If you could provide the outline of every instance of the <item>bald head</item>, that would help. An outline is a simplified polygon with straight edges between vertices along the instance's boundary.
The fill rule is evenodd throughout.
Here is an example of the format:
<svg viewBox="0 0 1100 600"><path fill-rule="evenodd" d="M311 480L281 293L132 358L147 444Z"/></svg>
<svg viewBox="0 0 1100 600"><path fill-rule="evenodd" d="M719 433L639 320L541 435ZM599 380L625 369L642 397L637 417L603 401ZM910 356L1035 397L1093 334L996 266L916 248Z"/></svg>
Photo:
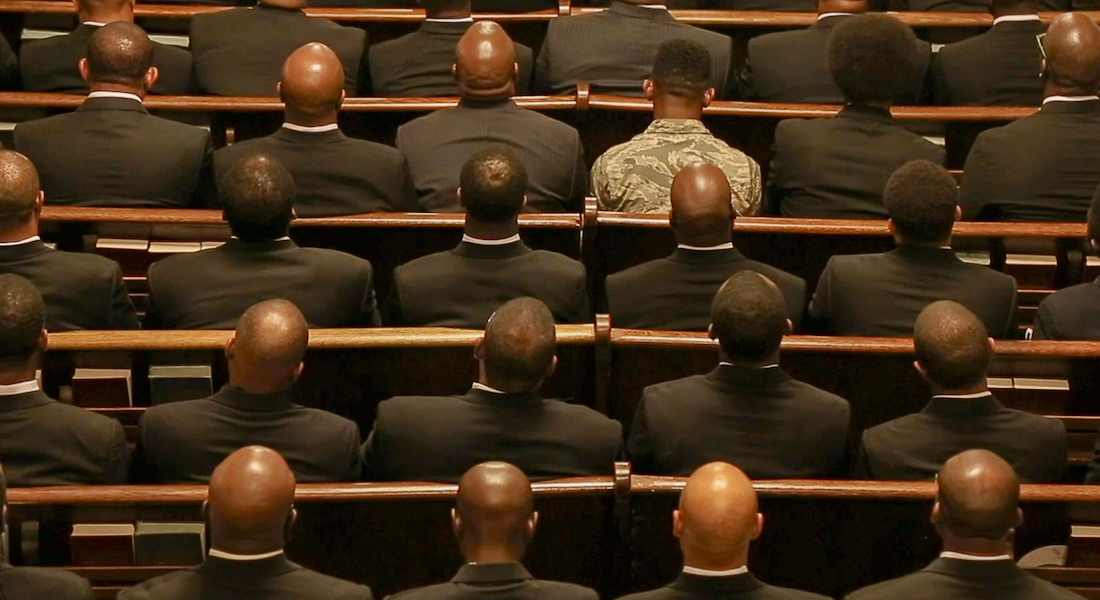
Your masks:
<svg viewBox="0 0 1100 600"><path fill-rule="evenodd" d="M132 23L117 21L98 28L89 39L87 50L87 58L81 61L81 72L92 86L108 84L127 87L143 93L156 80L156 71L152 67L154 47L144 30Z"/></svg>
<svg viewBox="0 0 1100 600"><path fill-rule="evenodd" d="M914 338L917 361L925 377L942 391L966 391L975 386L983 385L993 352L985 326L975 315L962 305L951 301L939 301L929 305L919 314L914 327Z"/></svg>
<svg viewBox="0 0 1100 600"><path fill-rule="evenodd" d="M1042 42L1046 57L1046 75L1048 79L1048 96L1052 92L1062 94L1095 94L1100 86L1100 29L1092 19L1082 13L1073 12L1060 15L1050 25Z"/></svg>
<svg viewBox="0 0 1100 600"><path fill-rule="evenodd" d="M249 308L239 320L235 334L227 350L232 384L253 393L270 393L290 389L301 371L303 358L308 346L309 334L307 322L298 308L291 302L279 299L262 302Z"/></svg>
<svg viewBox="0 0 1100 600"><path fill-rule="evenodd" d="M535 518L533 507L533 496L528 478L519 468L504 462L488 462L477 465L466 472L460 480L454 516L454 529L467 560L472 560L471 553L476 554L492 551L514 554L513 560L518 560L534 532Z"/></svg>
<svg viewBox="0 0 1100 600"><path fill-rule="evenodd" d="M682 168L674 179L671 191L671 210L670 219L679 243L694 246L712 246L729 242L731 237L731 225L735 216L731 203L731 188L725 173L718 167L710 163L698 162Z"/></svg>
<svg viewBox="0 0 1100 600"><path fill-rule="evenodd" d="M293 473L287 463L276 451L260 446L249 446L231 453L214 471L210 481L207 506L212 549L245 554L256 554L282 549L291 518L296 481Z"/></svg>
<svg viewBox="0 0 1100 600"><path fill-rule="evenodd" d="M501 99L511 97L515 92L515 80L517 73L514 44L506 32L496 22L484 21L475 24L465 33L457 45L455 75L460 94L463 98L482 99Z"/></svg>
<svg viewBox="0 0 1100 600"><path fill-rule="evenodd" d="M996 454L987 450L969 450L955 456L946 462L938 475L937 503L934 509L933 519L938 528L960 539L981 539L999 541L1006 539L1010 533L1022 520L1018 507L1020 492L1020 482L1012 466Z"/></svg>
<svg viewBox="0 0 1100 600"><path fill-rule="evenodd" d="M483 375L487 378L487 385L509 393L526 393L538 389L544 379L552 373L555 364L556 342L555 322L552 314L545 304L535 298L520 298L505 303L490 318L486 326L485 335L477 351L482 360Z"/></svg>
<svg viewBox="0 0 1100 600"><path fill-rule="evenodd" d="M674 529L681 543L687 565L703 568L735 568L741 565L733 564L745 560L750 542L761 534L762 518L759 514L756 494L748 477L739 469L728 463L712 462L699 468L691 475L682 493L678 510L674 515Z"/></svg>
<svg viewBox="0 0 1100 600"><path fill-rule="evenodd" d="M8 231L26 225L35 215L39 207L40 182L36 169L29 159L23 155L11 150L0 150L0 232Z"/></svg>
<svg viewBox="0 0 1100 600"><path fill-rule="evenodd" d="M334 118L344 97L344 70L339 58L332 49L321 43L314 42L304 45L292 53L284 63L279 89L280 95L286 106L288 114L308 117L312 120L318 118Z"/></svg>

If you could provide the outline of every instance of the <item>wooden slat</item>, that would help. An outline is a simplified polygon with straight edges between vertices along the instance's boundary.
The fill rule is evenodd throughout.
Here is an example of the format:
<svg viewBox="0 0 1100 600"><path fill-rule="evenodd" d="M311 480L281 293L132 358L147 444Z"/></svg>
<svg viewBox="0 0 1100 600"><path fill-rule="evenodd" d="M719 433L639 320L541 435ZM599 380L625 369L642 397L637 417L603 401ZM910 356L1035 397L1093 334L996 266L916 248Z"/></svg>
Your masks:
<svg viewBox="0 0 1100 600"><path fill-rule="evenodd" d="M376 8L311 7L306 9L308 15L346 22L418 23L425 20L426 16L424 9ZM135 17L182 18L189 18L197 15L225 11L235 7L229 6L139 4L134 7ZM75 14L75 9L71 3L59 1L41 0L4 0L0 5L0 12L8 12L38 14ZM475 13L473 17L477 20L510 21L548 21L558 16L559 10L544 10L525 13Z"/></svg>
<svg viewBox="0 0 1100 600"><path fill-rule="evenodd" d="M276 97L183 96L166 96L152 95L145 98L144 105L151 110L186 111L249 112L267 112L282 111L286 106ZM427 112L457 106L459 99L451 97L396 98L350 97L341 106L342 112L405 112L416 111ZM85 96L69 94L28 92L0 92L0 106L14 107L75 108L84 101ZM559 95L555 96L518 96L514 98L517 105L534 110L574 110L577 104L575 95Z"/></svg>

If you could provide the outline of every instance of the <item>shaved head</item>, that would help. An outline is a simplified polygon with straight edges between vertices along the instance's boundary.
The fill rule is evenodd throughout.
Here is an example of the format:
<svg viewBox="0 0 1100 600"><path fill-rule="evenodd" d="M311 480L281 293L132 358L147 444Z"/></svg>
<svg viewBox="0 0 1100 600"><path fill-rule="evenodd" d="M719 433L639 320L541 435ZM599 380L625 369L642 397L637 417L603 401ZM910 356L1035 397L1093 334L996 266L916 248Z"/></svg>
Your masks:
<svg viewBox="0 0 1100 600"><path fill-rule="evenodd" d="M1042 42L1046 57L1046 73L1050 82L1064 92L1069 91L1085 94L1094 94L1100 86L1100 29L1092 19L1082 13L1073 12L1060 15L1050 25Z"/></svg>
<svg viewBox="0 0 1100 600"><path fill-rule="evenodd" d="M496 23L489 21L474 23L457 44L456 55L456 80L462 98L483 99L501 99L511 97L515 92L516 65L514 44L506 32Z"/></svg>
<svg viewBox="0 0 1100 600"><path fill-rule="evenodd" d="M1019 510L1020 482L1012 466L999 456L987 450L977 449L961 453L948 460L938 474L937 502L934 511L933 520L938 527L959 538L966 539L977 538L996 541L1005 540L1022 519Z"/></svg>
<svg viewBox="0 0 1100 600"><path fill-rule="evenodd" d="M87 51L87 70L89 82L93 84L114 84L139 89L144 87L147 74L152 66L154 46L143 29L132 23L118 21L106 25L97 29L89 39Z"/></svg>
<svg viewBox="0 0 1100 600"><path fill-rule="evenodd" d="M925 376L935 385L944 390L963 390L984 382L993 352L985 326L974 314L960 304L950 301L939 301L929 305L919 314L914 327L914 339L917 361Z"/></svg>
<svg viewBox="0 0 1100 600"><path fill-rule="evenodd" d="M484 373L491 387L510 393L526 393L536 390L551 372L555 364L556 342L555 322L552 314L545 304L535 298L520 298L505 303L489 318L480 350Z"/></svg>
<svg viewBox="0 0 1100 600"><path fill-rule="evenodd" d="M262 302L249 308L239 320L235 334L227 350L233 384L255 393L268 393L290 389L300 372L303 358L308 346L309 334L307 322L298 308L289 301L279 299Z"/></svg>
<svg viewBox="0 0 1100 600"><path fill-rule="evenodd" d="M464 554L469 561L472 553L484 552L489 548L514 554L517 561L534 531L536 517L533 507L533 496L528 478L519 468L504 462L486 462L473 467L464 474L460 481L453 515L455 532Z"/></svg>
<svg viewBox="0 0 1100 600"><path fill-rule="evenodd" d="M282 549L292 514L296 480L287 462L275 451L261 446L250 446L238 450L228 456L213 472L209 485L207 511L210 526L211 548L244 554L257 554Z"/></svg>
<svg viewBox="0 0 1100 600"><path fill-rule="evenodd" d="M38 206L38 198L41 191L39 177L34 166L28 158L21 154L10 150L0 150L0 231L16 228L26 224L34 215Z"/></svg>
<svg viewBox="0 0 1100 600"><path fill-rule="evenodd" d="M344 70L339 58L334 51L324 44L315 42L304 45L292 53L284 63L280 88L280 94L289 112L315 117L333 114L338 110L344 95Z"/></svg>
<svg viewBox="0 0 1100 600"><path fill-rule="evenodd" d="M748 477L738 467L722 462L712 462L697 469L688 480L680 498L679 508L674 515L674 529L683 550L686 564L703 568L723 567L746 559L750 542L761 534L762 518L758 512L757 496Z"/></svg>
<svg viewBox="0 0 1100 600"><path fill-rule="evenodd" d="M732 223L735 217L731 202L731 189L728 178L718 166L704 162L697 162L683 168L675 177L671 189L671 212L670 219L679 243L704 247L722 244L730 241Z"/></svg>

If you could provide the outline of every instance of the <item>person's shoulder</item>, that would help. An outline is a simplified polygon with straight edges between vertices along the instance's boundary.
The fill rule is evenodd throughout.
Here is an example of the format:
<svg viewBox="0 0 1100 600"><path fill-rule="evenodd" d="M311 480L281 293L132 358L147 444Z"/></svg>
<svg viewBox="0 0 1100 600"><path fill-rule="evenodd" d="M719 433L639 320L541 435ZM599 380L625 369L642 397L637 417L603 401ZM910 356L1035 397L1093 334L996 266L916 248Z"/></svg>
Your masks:
<svg viewBox="0 0 1100 600"><path fill-rule="evenodd" d="M187 597L182 591L191 589L200 584L201 577L195 569L183 569L155 577L130 588L122 590L118 596L118 600L143 600L147 598L151 600ZM195 593L200 590L194 589Z"/></svg>
<svg viewBox="0 0 1100 600"><path fill-rule="evenodd" d="M396 419L400 420L404 415L435 414L437 411L460 408L465 405L459 396L398 396L379 403L377 411L377 421L382 422Z"/></svg>
<svg viewBox="0 0 1100 600"><path fill-rule="evenodd" d="M815 413L827 413L847 415L850 411L850 405L849 401L840 396L807 383L793 379L790 382L790 388L797 393L798 397L806 402L806 407L814 410Z"/></svg>
<svg viewBox="0 0 1100 600"><path fill-rule="evenodd" d="M142 415L141 421L147 424L158 422L177 422L174 420L189 416L210 411L217 405L208 398L172 402L149 407Z"/></svg>
<svg viewBox="0 0 1100 600"><path fill-rule="evenodd" d="M732 41L730 37L724 34L681 22L677 20L678 30L677 35L698 41L707 45L719 45L732 47Z"/></svg>
<svg viewBox="0 0 1100 600"><path fill-rule="evenodd" d="M605 27L618 21L618 16L608 11L599 11L599 12L582 15L576 15L552 19L547 30L547 41L553 41L553 37L571 35L589 28Z"/></svg>
<svg viewBox="0 0 1100 600"><path fill-rule="evenodd" d="M637 285L651 285L654 280L663 278L667 273L675 268L674 264L666 258L658 258L626 269L607 276L607 285L609 293L612 288L631 287Z"/></svg>
<svg viewBox="0 0 1100 600"><path fill-rule="evenodd" d="M752 270L769 278L781 288L786 287L794 287L805 286L807 282L803 278L768 264L749 259L747 266Z"/></svg>
<svg viewBox="0 0 1100 600"><path fill-rule="evenodd" d="M459 595L459 590L457 585L453 583L447 582L410 589L387 596L384 600L445 600Z"/></svg>
<svg viewBox="0 0 1100 600"><path fill-rule="evenodd" d="M1026 572L1022 574L1031 592L1027 597L1031 600L1084 600L1082 596L1074 592L1036 576Z"/></svg>
<svg viewBox="0 0 1100 600"><path fill-rule="evenodd" d="M53 419L58 419L58 423L65 422L72 426L88 430L93 429L108 432L120 426L117 420L80 407L55 401L42 406Z"/></svg>
<svg viewBox="0 0 1100 600"><path fill-rule="evenodd" d="M30 567L9 567L0 571L0 579L10 597L45 598L52 600L84 600L91 597L91 588L87 580L67 571Z"/></svg>
<svg viewBox="0 0 1100 600"><path fill-rule="evenodd" d="M427 272L431 273L441 265L462 260L463 257L455 254L453 250L446 250L416 258L395 268L395 275L407 276L411 274L416 275Z"/></svg>
<svg viewBox="0 0 1100 600"><path fill-rule="evenodd" d="M801 590L764 584L762 588L753 593L754 599L759 600L828 600L827 596Z"/></svg>
<svg viewBox="0 0 1100 600"><path fill-rule="evenodd" d="M700 375L693 375L649 385L643 391L643 399L654 398L672 398L678 400L691 398L702 388L708 387L709 377L705 374Z"/></svg>
<svg viewBox="0 0 1100 600"><path fill-rule="evenodd" d="M148 272L150 279L157 275L161 275L164 280L173 280L182 272L190 271L211 261L216 260L227 253L223 246L194 252L174 254L158 260L151 265Z"/></svg>
<svg viewBox="0 0 1100 600"><path fill-rule="evenodd" d="M864 430L862 439L866 446L891 445L897 442L900 436L904 436L904 432L913 428L922 417L920 412L899 417L874 426Z"/></svg>
<svg viewBox="0 0 1100 600"><path fill-rule="evenodd" d="M987 31L975 36L962 40L944 45L937 53L939 61L951 61L965 59L971 55L974 51L981 49L988 45L991 37L991 32Z"/></svg>
<svg viewBox="0 0 1100 600"><path fill-rule="evenodd" d="M750 39L748 47L751 52L761 54L754 54L754 59L758 57L767 58L770 53L786 47L796 47L801 49L810 33L808 29L775 32L762 35Z"/></svg>
<svg viewBox="0 0 1100 600"><path fill-rule="evenodd" d="M918 571L898 578L877 583L858 590L846 596L844 600L891 600L898 598L915 596L912 592L920 590L926 592L923 588L929 584L929 574L923 571ZM924 593L917 593L916 596L922 596Z"/></svg>
<svg viewBox="0 0 1100 600"><path fill-rule="evenodd" d="M55 133L65 135L68 131L70 126L83 120L81 113L74 111L17 123L14 129L14 134L18 137L16 142L30 140Z"/></svg>
<svg viewBox="0 0 1100 600"><path fill-rule="evenodd" d="M522 109L516 113L532 127L538 127L546 130L542 132L530 131L526 133L532 137L541 138L549 132L553 135L565 138L565 141L572 141L579 138L579 134L576 128L571 125L547 115L534 110L526 109Z"/></svg>
<svg viewBox="0 0 1100 600"><path fill-rule="evenodd" d="M147 129L155 129L159 130L157 134L177 137L182 139L190 138L190 141L201 141L205 142L209 137L209 132L202 128L189 124L171 120L160 116L149 114L144 114L145 120L143 126Z"/></svg>
<svg viewBox="0 0 1100 600"><path fill-rule="evenodd" d="M19 55L20 61L24 61L36 59L38 54L47 53L55 49L64 47L73 44L72 33L35 40L28 40L22 43L19 48Z"/></svg>
<svg viewBox="0 0 1100 600"><path fill-rule="evenodd" d="M342 141L341 147L341 151L345 153L352 154L362 157L369 157L373 160L402 160L401 152L394 147L372 141L356 138L348 137Z"/></svg>
<svg viewBox="0 0 1100 600"><path fill-rule="evenodd" d="M187 49L176 46L154 42L154 50L157 57L166 58L173 60L190 60L191 54Z"/></svg>
<svg viewBox="0 0 1100 600"><path fill-rule="evenodd" d="M554 411L567 416L571 422L604 428L609 431L621 432L621 424L617 421L592 408L558 399L546 399L543 404L544 410Z"/></svg>
<svg viewBox="0 0 1100 600"><path fill-rule="evenodd" d="M308 587L310 597L316 600L330 600L363 599L372 598L372 592L367 586L327 575L292 563L295 568L289 575L295 578Z"/></svg>
<svg viewBox="0 0 1100 600"><path fill-rule="evenodd" d="M353 270L357 271L366 268L370 269L370 264L369 260L344 251L327 248L307 247L295 246L295 250L301 255L309 260L335 267Z"/></svg>
<svg viewBox="0 0 1100 600"><path fill-rule="evenodd" d="M191 35L194 36L196 32L200 34L207 32L207 30L213 30L221 28L228 28L243 22L250 21L254 16L253 9L241 7L231 9L196 15L191 19Z"/></svg>
<svg viewBox="0 0 1100 600"><path fill-rule="evenodd" d="M1059 310L1065 307L1070 307L1084 302L1093 301L1100 301L1100 285L1095 282L1088 282L1067 287L1057 291L1049 295L1041 301L1040 307L1046 306L1049 310Z"/></svg>
<svg viewBox="0 0 1100 600"><path fill-rule="evenodd" d="M548 250L534 250L528 255L535 259L544 268L548 274L551 272L565 276L584 276L585 272L584 264L577 260L560 253Z"/></svg>
<svg viewBox="0 0 1100 600"><path fill-rule="evenodd" d="M666 586L634 593L619 597L618 600L667 600L675 596L675 592Z"/></svg>
<svg viewBox="0 0 1100 600"><path fill-rule="evenodd" d="M68 277L76 277L83 280L113 279L114 274L120 269L119 264L110 258L87 252L72 252L57 250L53 250L44 254L43 257L49 264L57 266L56 271L65 270Z"/></svg>
<svg viewBox="0 0 1100 600"><path fill-rule="evenodd" d="M536 579L530 582L530 586L534 591L538 600L598 600L598 593L593 589L580 585L572 583L557 581Z"/></svg>

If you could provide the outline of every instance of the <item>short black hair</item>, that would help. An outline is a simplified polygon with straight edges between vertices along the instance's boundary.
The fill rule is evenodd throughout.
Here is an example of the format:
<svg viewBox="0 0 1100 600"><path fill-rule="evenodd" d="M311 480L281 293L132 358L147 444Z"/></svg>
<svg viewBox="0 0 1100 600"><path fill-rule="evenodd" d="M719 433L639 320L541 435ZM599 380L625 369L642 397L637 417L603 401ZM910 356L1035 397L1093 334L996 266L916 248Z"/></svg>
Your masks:
<svg viewBox="0 0 1100 600"><path fill-rule="evenodd" d="M918 57L915 35L909 27L893 16L881 14L863 14L845 18L833 30L827 44L827 60L829 69L836 83L847 100L851 102L879 102L890 101L901 93L917 66Z"/></svg>
<svg viewBox="0 0 1100 600"><path fill-rule="evenodd" d="M511 300L498 308L490 318L486 326L483 344L485 367L492 380L517 389L534 387L546 374L556 353L556 333L553 315L546 305L537 299L527 297Z"/></svg>
<svg viewBox="0 0 1100 600"><path fill-rule="evenodd" d="M25 225L34 214L40 189L39 177L34 166L28 158L12 150L0 150L0 229L9 229Z"/></svg>
<svg viewBox="0 0 1100 600"><path fill-rule="evenodd" d="M956 215L958 195L958 185L949 172L941 166L926 160L914 160L903 165L893 172L885 187L883 199L888 215L895 225L896 230L905 241L920 243L932 243L944 240L950 236Z"/></svg>
<svg viewBox="0 0 1100 600"><path fill-rule="evenodd" d="M736 273L726 281L713 299L711 315L712 330L726 356L732 360L751 362L767 359L778 349L787 329L786 305L783 294L773 282L763 275L752 271L745 270Z"/></svg>
<svg viewBox="0 0 1100 600"><path fill-rule="evenodd" d="M259 153L245 156L219 181L219 195L223 208L224 216L236 236L243 241L270 241L286 235L292 218L296 192L292 176L278 160L267 154Z"/></svg>
<svg viewBox="0 0 1100 600"><path fill-rule="evenodd" d="M927 377L943 389L950 390L965 389L980 383L986 376L993 352L988 341L988 332L981 320L965 307L953 301L938 301L929 305L919 314L914 327L914 340L916 357Z"/></svg>
<svg viewBox="0 0 1100 600"><path fill-rule="evenodd" d="M143 29L132 23L119 21L110 23L97 29L89 39L87 50L88 67L90 79L94 82L116 84L134 87L141 87L145 76L153 62L154 46Z"/></svg>
<svg viewBox="0 0 1100 600"><path fill-rule="evenodd" d="M711 76L711 58L708 49L700 43L684 39L672 39L661 44L657 51L653 67L652 80L661 93L684 97L691 99L698 98L708 89Z"/></svg>
<svg viewBox="0 0 1100 600"><path fill-rule="evenodd" d="M468 214L482 221L498 222L512 219L522 211L528 184L528 175L523 162L515 151L507 146L499 144L491 144L472 154L462 168L460 179L462 203Z"/></svg>
<svg viewBox="0 0 1100 600"><path fill-rule="evenodd" d="M18 275L8 273L0 276L0 366L24 365L39 349L43 331L45 327L45 305L41 293L30 281Z"/></svg>

